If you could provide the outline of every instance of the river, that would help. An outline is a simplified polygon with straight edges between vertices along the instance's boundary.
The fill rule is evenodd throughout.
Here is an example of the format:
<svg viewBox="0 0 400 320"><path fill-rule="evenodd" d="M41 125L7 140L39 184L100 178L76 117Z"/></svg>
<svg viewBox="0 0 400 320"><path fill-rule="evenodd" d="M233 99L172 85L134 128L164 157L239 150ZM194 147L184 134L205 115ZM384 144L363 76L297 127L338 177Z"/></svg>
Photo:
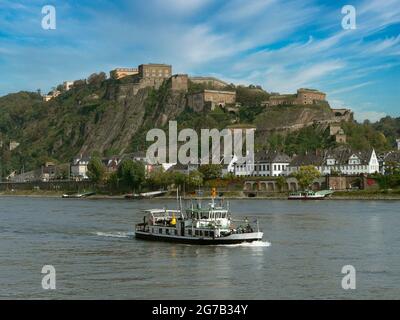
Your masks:
<svg viewBox="0 0 400 320"><path fill-rule="evenodd" d="M0 197L0 299L336 299L398 299L400 295L400 201L311 201L303 202L276 200L234 200L230 202L234 216L257 217L264 234L264 241L254 244L219 246L199 246L141 241L130 238L134 223L142 220L141 209L163 207L175 208L175 201L169 200L120 201L114 200L81 200L46 198ZM42 269L43 265L53 265L56 271L56 290L46 290L42 288ZM344 265L353 265L356 271L356 290L343 290L341 283L344 276L341 272Z"/></svg>

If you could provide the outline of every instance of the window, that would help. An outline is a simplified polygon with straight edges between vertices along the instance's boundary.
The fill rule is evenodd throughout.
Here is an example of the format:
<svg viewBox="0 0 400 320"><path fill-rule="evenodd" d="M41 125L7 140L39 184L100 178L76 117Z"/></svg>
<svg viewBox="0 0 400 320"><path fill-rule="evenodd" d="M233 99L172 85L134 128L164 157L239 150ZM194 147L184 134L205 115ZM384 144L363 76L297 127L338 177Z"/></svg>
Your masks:
<svg viewBox="0 0 400 320"><path fill-rule="evenodd" d="M209 236L209 231L204 231L204 236L207 237Z"/></svg>
<svg viewBox="0 0 400 320"><path fill-rule="evenodd" d="M154 228L153 229L152 227L151 232L154 233Z"/></svg>
<svg viewBox="0 0 400 320"><path fill-rule="evenodd" d="M160 234L164 233L162 232L162 228L159 229L159 234Z"/></svg>
<svg viewBox="0 0 400 320"><path fill-rule="evenodd" d="M169 231L171 230L167 229L166 230L166 234L169 235L171 233Z"/></svg>
<svg viewBox="0 0 400 320"><path fill-rule="evenodd" d="M192 231L193 230L189 229L187 230L187 234L191 236L192 235Z"/></svg>
<svg viewBox="0 0 400 320"><path fill-rule="evenodd" d="M174 233L176 236L177 234L177 230L175 228Z"/></svg>
<svg viewBox="0 0 400 320"><path fill-rule="evenodd" d="M210 237L214 237L214 231L210 231L209 234Z"/></svg>
<svg viewBox="0 0 400 320"><path fill-rule="evenodd" d="M195 231L195 235L198 236L199 234L199 230L196 229Z"/></svg>

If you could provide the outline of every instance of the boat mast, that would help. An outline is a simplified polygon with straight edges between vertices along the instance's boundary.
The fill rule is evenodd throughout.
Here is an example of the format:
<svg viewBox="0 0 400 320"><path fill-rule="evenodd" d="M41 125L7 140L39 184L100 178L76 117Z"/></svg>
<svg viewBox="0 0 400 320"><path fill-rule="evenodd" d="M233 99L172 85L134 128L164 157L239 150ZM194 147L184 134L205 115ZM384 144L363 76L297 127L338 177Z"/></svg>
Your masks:
<svg viewBox="0 0 400 320"><path fill-rule="evenodd" d="M179 197L179 207L181 219L184 220L184 218L182 206L182 197Z"/></svg>
<svg viewBox="0 0 400 320"><path fill-rule="evenodd" d="M179 190L177 186L176 193L176 197L177 205L177 209L179 209Z"/></svg>

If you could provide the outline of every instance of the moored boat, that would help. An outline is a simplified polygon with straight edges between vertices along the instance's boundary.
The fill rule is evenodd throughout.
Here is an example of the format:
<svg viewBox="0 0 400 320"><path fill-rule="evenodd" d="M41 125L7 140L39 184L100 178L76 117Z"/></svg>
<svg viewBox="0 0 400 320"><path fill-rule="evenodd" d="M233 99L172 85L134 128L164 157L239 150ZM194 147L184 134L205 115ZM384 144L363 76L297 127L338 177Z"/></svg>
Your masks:
<svg viewBox="0 0 400 320"><path fill-rule="evenodd" d="M329 190L314 191L310 190L305 190L307 191L290 192L288 198L290 200L322 200L329 196L329 195L333 194L333 191Z"/></svg>
<svg viewBox="0 0 400 320"><path fill-rule="evenodd" d="M191 244L205 245L234 244L257 241L262 240L263 234L259 229L258 222L256 228L250 225L248 219L238 220L232 218L229 208L229 204L225 207L222 205L216 205L215 200L213 199L204 209L200 202L184 210L153 209L144 211L143 223L136 224L135 233L135 237L139 239L159 241L164 241Z"/></svg>
<svg viewBox="0 0 400 320"><path fill-rule="evenodd" d="M127 199L150 199L156 197L162 196L166 194L168 192L166 191L161 190L159 191L155 191L143 193L137 194L133 193L125 195L124 198Z"/></svg>
<svg viewBox="0 0 400 320"><path fill-rule="evenodd" d="M94 192L87 192L85 193L67 193L62 195L62 198L70 198L74 199L85 198L97 194Z"/></svg>

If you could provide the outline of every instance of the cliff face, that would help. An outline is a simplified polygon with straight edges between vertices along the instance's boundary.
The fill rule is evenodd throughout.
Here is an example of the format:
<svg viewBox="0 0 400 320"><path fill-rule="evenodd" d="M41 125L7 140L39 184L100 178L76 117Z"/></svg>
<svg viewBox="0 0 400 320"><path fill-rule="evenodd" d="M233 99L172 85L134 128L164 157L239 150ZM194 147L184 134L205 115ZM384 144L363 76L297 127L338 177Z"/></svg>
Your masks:
<svg viewBox="0 0 400 320"><path fill-rule="evenodd" d="M302 128L316 124L326 125L330 123L336 122L341 120L333 113L327 102L322 104L312 105L294 105L286 106L282 105L280 106L270 107L263 113L258 116L255 123L259 132L267 133L273 131L285 131L289 132L301 129Z"/></svg>
<svg viewBox="0 0 400 320"><path fill-rule="evenodd" d="M125 152L133 136L139 129L144 120L145 112L144 104L148 95L148 90L140 90L137 95L133 95L126 86L119 89L111 106L105 110L99 118L97 122L93 121L86 124L84 129L83 144L79 152L85 154L90 154L96 151L102 154L109 149L111 153L121 153Z"/></svg>

